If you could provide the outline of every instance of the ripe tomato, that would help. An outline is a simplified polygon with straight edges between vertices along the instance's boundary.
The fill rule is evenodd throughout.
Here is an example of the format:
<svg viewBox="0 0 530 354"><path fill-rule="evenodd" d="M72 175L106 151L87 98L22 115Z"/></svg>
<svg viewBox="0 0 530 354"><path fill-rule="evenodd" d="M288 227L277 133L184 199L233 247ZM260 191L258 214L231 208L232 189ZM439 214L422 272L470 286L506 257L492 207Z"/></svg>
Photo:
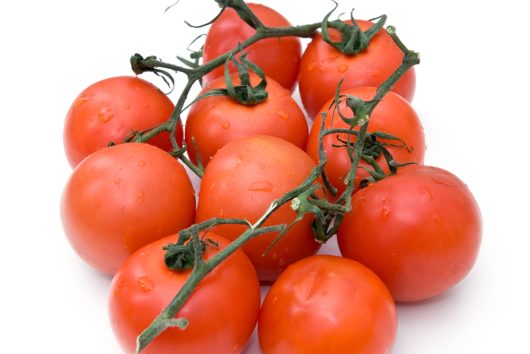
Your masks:
<svg viewBox="0 0 530 354"><path fill-rule="evenodd" d="M176 317L183 317L189 320L189 324L185 329L171 328L163 332L148 345L142 353L149 354L184 353L241 353L257 322L260 304L260 289L255 269L242 251L236 251L208 274L199 284ZM173 235L147 245L131 256L116 273L110 290L109 311L113 331L125 353L135 353L136 338L173 299L190 275L191 270L177 272L165 267L163 246L176 242L177 236ZM229 243L226 240L209 232L206 237L218 243L220 247L206 246L205 259L210 259Z"/></svg>
<svg viewBox="0 0 530 354"><path fill-rule="evenodd" d="M338 231L338 243L342 255L357 260L377 273L389 288L396 301L417 301L433 297L445 291L464 278L471 269L476 259L481 239L481 218L479 208L467 186L454 175L436 167L418 166L406 170L369 186L353 195L351 212L346 215Z"/></svg>
<svg viewBox="0 0 530 354"><path fill-rule="evenodd" d="M304 150L307 141L308 127L304 114L289 92L272 79L268 78L267 84L268 99L256 105L249 106L241 104L226 96L214 96L203 99L194 104L187 117L185 130L188 153L192 161L196 162L196 154L192 144L192 138L195 138L196 146L202 161L205 166L217 150L230 141L254 135L272 135L287 140ZM212 89L226 88L225 78L221 77L215 80L202 90L201 95ZM250 76L252 85L257 85L261 79L255 74ZM232 77L234 85L239 85L240 81L235 73Z"/></svg>
<svg viewBox="0 0 530 354"><path fill-rule="evenodd" d="M366 50L352 56L345 55L324 41L321 34L315 34L305 51L300 62L299 79L299 88L302 101L307 112L310 117L315 117L318 111L328 99L334 96L339 80L344 79L342 88L347 89L359 86L378 86L392 74L401 63L404 54L394 43L392 39L385 30L380 30L372 39ZM415 88L415 73L412 67L396 84L392 90L411 102ZM373 24L369 21L355 20L361 30L365 31ZM337 30L329 29L330 38L334 41L340 41L340 35Z"/></svg>
<svg viewBox="0 0 530 354"><path fill-rule="evenodd" d="M141 131L163 123L171 116L174 106L170 99L151 83L136 77L113 77L95 83L87 88L79 95L71 106L66 117L64 129L64 147L70 165L74 167L84 158L96 150L108 146L109 142L121 143L128 133L134 130ZM148 142L167 151L171 149L169 134L163 133L153 138ZM182 144L182 126L178 126L176 134L177 143Z"/></svg>
<svg viewBox="0 0 530 354"><path fill-rule="evenodd" d="M356 353L371 354L381 354L388 353L395 339L397 322L394 302L389 292L381 280L371 271L361 264L342 257L330 256L313 256L294 263L286 269L272 286L263 303L258 322L259 341L264 354L294 353L301 354L323 353L330 354Z"/></svg>
<svg viewBox="0 0 530 354"><path fill-rule="evenodd" d="M61 213L64 231L73 248L87 263L105 273L113 274L129 255L144 245L187 227L193 222L195 207L195 196L191 182L184 168L170 155L158 148L148 144L134 143L127 143L101 149L90 155L75 168L64 190L61 205Z"/></svg>
<svg viewBox="0 0 530 354"><path fill-rule="evenodd" d="M260 40L246 49L247 58L261 68L267 76L271 77L284 87L292 92L296 84L301 53L301 43L298 37L284 37ZM239 44L252 36L256 31L243 21L239 17L233 9L228 8L211 26L206 37L203 54L203 59L205 63L231 50ZM263 5L250 3L248 6L265 25L271 27L285 27L291 25L283 16L274 10ZM204 79L205 84L224 74L224 65L209 73ZM234 71L234 66L230 63L230 70Z"/></svg>
<svg viewBox="0 0 530 354"><path fill-rule="evenodd" d="M214 217L241 218L253 223L267 210L271 202L293 189L308 177L315 164L307 154L296 146L279 138L268 136L255 136L230 142L218 151L206 168L201 183L196 219L197 223ZM257 237L247 243L243 248L256 268L261 281L273 281L290 264L300 259L316 253L320 246L314 240L311 227L312 219L311 215L306 215L303 219L292 227L271 251L263 255L277 235L272 233ZM274 212L264 225L288 224L296 218L296 214L287 203ZM242 225L221 225L216 227L212 231L231 240L235 239L246 229Z"/></svg>
<svg viewBox="0 0 530 354"><path fill-rule="evenodd" d="M370 120L368 128L368 132L383 132L399 138L407 145L408 149L401 146L390 146L386 147L395 160L401 163L412 162L422 164L424 159L425 147L424 135L420 120L411 105L401 97L393 92L389 92L373 111ZM340 140L347 141L348 134L333 134L326 136L323 140L323 146L328 158L325 169L331 183L337 188L340 194L345 190L344 180L351 166L351 162L345 147L334 147L334 145L343 145ZM314 160L318 162L318 139L322 118L319 112L312 127L309 137L306 151ZM328 100L321 112L327 112L325 128L349 128L348 124L343 121L333 108L327 110L333 100ZM376 87L358 87L347 90L341 93L357 96L364 100L369 100L375 95ZM384 157L380 156L376 160L387 174L389 169ZM358 168L356 182L369 176L366 170ZM382 142L395 145L400 145L400 142L386 139L378 139ZM339 107L342 113L350 112L343 102ZM370 166L361 160L360 166ZM351 136L351 141L355 142L355 137Z"/></svg>

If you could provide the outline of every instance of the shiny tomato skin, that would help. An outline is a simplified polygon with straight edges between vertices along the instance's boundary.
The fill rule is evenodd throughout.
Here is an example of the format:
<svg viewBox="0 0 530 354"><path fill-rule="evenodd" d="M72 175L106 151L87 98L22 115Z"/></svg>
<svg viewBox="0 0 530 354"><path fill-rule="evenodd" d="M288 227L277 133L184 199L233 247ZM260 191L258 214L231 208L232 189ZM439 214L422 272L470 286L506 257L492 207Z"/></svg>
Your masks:
<svg viewBox="0 0 530 354"><path fill-rule="evenodd" d="M402 139L409 148L388 146L388 150L396 161L400 163L413 162L419 164L423 164L426 147L424 134L420 119L410 104L396 93L389 92L373 111L368 126L368 132L383 132ZM340 144L337 135L343 140L347 140L347 134L332 134L323 139L324 147L328 160L325 170L332 184L337 188L340 194L345 190L344 178L350 169L351 162L346 149L332 146ZM318 162L318 137L322 119L320 112L327 112L325 128L350 128L332 108L327 110L333 100L328 100L317 116L310 132L306 151L314 160ZM375 95L376 87L358 87L343 91L342 93L359 97L364 100L369 100ZM389 169L384 157L380 156L376 160L387 174ZM356 182L369 176L366 170L358 168ZM348 117L352 112L342 103L340 108ZM380 138L379 141L391 144L400 144L400 142ZM368 167L369 165L361 161L360 166ZM350 141L356 141L353 136Z"/></svg>
<svg viewBox="0 0 530 354"><path fill-rule="evenodd" d="M287 141L272 136L255 136L230 142L218 151L205 170L200 187L196 217L196 223L215 217L240 218L254 223L265 213L272 201L280 197L297 186L308 177L315 164L305 152ZM263 255L277 235L276 233L263 235L255 238L244 245L243 249L255 266L261 282L272 282L290 264L300 259L316 253L320 245L314 241L312 230L312 216L308 214L288 231L272 250ZM296 214L287 203L274 212L264 224L268 225L289 224L296 218ZM237 238L246 228L240 225L221 225L212 229L212 231L230 240Z"/></svg>
<svg viewBox="0 0 530 354"><path fill-rule="evenodd" d="M464 278L472 268L477 257L481 240L482 225L480 211L475 199L465 184L453 174L442 169L428 166L417 166L375 183L353 195L351 212L346 215L338 231L338 243L342 255L360 262L374 271L387 285L396 301L417 301L431 298L444 292Z"/></svg>
<svg viewBox="0 0 530 354"><path fill-rule="evenodd" d="M296 84L301 54L301 40L296 37L262 39L245 49L248 59L260 67L266 75L271 77L284 87L292 92ZM229 51L253 35L256 31L242 20L233 9L226 9L223 13L210 27L204 45L203 59L204 64ZM266 6L259 4L249 3L248 6L265 25L271 27L284 27L291 26L288 20L276 11ZM224 75L224 65L208 73L204 78L205 85L216 78ZM235 67L230 63L230 71L234 71Z"/></svg>
<svg viewBox="0 0 530 354"><path fill-rule="evenodd" d="M137 77L122 76L109 78L95 83L84 90L75 100L68 111L65 121L63 138L65 151L70 164L73 168L84 158L95 151L107 146L110 142L119 143L133 130L140 131L156 126L168 120L173 111L174 106L170 99L151 83ZM161 133L148 142L168 152L171 148L169 134ZM176 133L177 142L181 144L183 135L182 126L178 125Z"/></svg>
<svg viewBox="0 0 530 354"><path fill-rule="evenodd" d="M195 210L195 196L192 184L185 170L178 161L162 150L149 144L135 143L127 143L101 149L88 156L75 168L64 189L61 204L61 214L64 231L72 246L82 259L97 269L108 274L114 274L127 257L144 245L187 227L193 222Z"/></svg>
<svg viewBox="0 0 530 354"><path fill-rule="evenodd" d="M196 154L192 139L194 138L203 166L207 164L216 151L230 141L254 135L272 135L291 142L303 150L307 142L308 128L304 114L296 102L291 96L290 92L270 78L267 78L267 87L268 97L264 102L250 106L241 104L226 96L215 96L204 98L193 105L186 120L185 137L189 155L192 161L196 162ZM212 89L226 88L225 77L219 77L202 90L201 95ZM261 79L256 75L250 75L252 84L257 85ZM233 84L237 86L240 82L236 75L232 75Z"/></svg>
<svg viewBox="0 0 530 354"><path fill-rule="evenodd" d="M141 353L150 354L189 353L241 353L257 322L260 304L260 289L255 269L243 252L238 250L207 275L199 284L176 317L188 318L189 326L183 330L176 328L168 329L152 341ZM177 241L177 234L154 242L144 247L130 257L117 272L110 288L109 313L113 330L118 341L126 353L135 353L136 338L170 302L190 276L191 270L177 272L165 267L163 246ZM206 237L217 242L219 249L208 245L203 259L209 259L228 245L228 240L208 232Z"/></svg>
<svg viewBox="0 0 530 354"><path fill-rule="evenodd" d="M290 265L272 286L263 303L258 323L259 342L264 354L310 354L315 353L338 354L348 353L381 354L388 353L396 337L397 320L394 302L388 290L380 279L369 269L357 262L345 258L334 256L320 255L307 258Z"/></svg>
<svg viewBox="0 0 530 354"><path fill-rule="evenodd" d="M392 74L402 62L403 54L385 30L380 30L372 39L366 50L352 56L345 55L324 41L321 34L315 34L302 56L299 73L299 88L302 102L310 118L314 118L319 110L327 100L334 96L339 80L344 79L342 90L360 86L378 86ZM410 68L392 89L392 90L410 102L413 98L416 82L414 68ZM360 28L364 31L372 25L370 21L356 20ZM330 35L333 41L340 41L340 36L337 31L330 29Z"/></svg>

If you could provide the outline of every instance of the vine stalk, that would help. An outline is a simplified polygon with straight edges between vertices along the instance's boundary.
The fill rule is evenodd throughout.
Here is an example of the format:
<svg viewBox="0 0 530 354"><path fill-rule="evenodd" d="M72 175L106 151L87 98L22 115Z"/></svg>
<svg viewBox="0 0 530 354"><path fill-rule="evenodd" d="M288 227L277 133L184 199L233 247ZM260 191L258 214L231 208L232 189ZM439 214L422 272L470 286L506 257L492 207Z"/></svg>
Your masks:
<svg viewBox="0 0 530 354"><path fill-rule="evenodd" d="M323 140L325 136L336 133L335 129L324 129L324 116L318 141L320 161L301 184L281 197L273 201L261 217L253 224L245 220L213 218L180 231L177 244L182 245L191 241L195 257L192 271L187 281L169 304L145 330L138 336L136 353L139 353L161 333L170 327L186 328L188 321L184 318L175 318L202 279L215 267L250 240L261 235L269 233L278 233L280 238L290 225L283 224L270 226L263 226L271 214L283 205L290 202L297 207L298 219L306 213L314 213L320 226L317 227L316 239L323 243L333 235L344 214L351 209L351 196L355 186L354 182L359 163L361 159L369 122L369 117L379 102L391 89L401 76L412 66L419 63L419 57L417 53L407 49L397 36L394 29L390 27L388 31L396 44L404 53L403 61L396 71L379 86L374 97L370 101L352 100L355 105L349 106L352 112L363 112L364 116L359 131L355 132L356 140L353 146L347 144L351 160L351 167L346 179L347 187L334 204L313 195L320 178L326 180L324 170L327 160L323 147ZM219 66L224 65L227 60L252 44L266 38L291 36L310 37L322 26L322 22L300 26L277 28L269 28L262 24L242 0L216 0L221 6L235 9L240 17L256 29L255 34L237 47L205 64L190 68L165 63L151 57L144 59L139 55L134 59L133 68L149 71L154 71L158 67L174 70L187 76L188 81L178 100L173 113L167 122L157 127L137 134L132 140L139 142L145 142L160 132L167 131L174 134L179 119L192 86L205 75ZM227 223L246 225L246 229L241 235L209 260L202 260L199 234L217 225ZM179 147L174 141L172 154L180 158L197 175L202 176L202 167L193 165L184 155L187 146ZM337 27L339 21L330 21L326 26Z"/></svg>

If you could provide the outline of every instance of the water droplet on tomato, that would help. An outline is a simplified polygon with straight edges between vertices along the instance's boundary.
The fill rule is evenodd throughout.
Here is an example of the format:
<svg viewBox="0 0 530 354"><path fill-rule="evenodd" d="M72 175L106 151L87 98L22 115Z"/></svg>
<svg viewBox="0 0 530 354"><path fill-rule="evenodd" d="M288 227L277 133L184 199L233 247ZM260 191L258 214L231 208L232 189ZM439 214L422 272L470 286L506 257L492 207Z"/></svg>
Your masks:
<svg viewBox="0 0 530 354"><path fill-rule="evenodd" d="M338 66L337 69L340 73L343 73L347 71L348 70L348 66L344 64L342 64Z"/></svg>
<svg viewBox="0 0 530 354"><path fill-rule="evenodd" d="M248 189L249 191L260 192L270 192L273 190L273 186L271 182L267 181L260 181L252 184Z"/></svg>
<svg viewBox="0 0 530 354"><path fill-rule="evenodd" d="M125 127L125 125L124 124L120 124L117 128L116 126L116 133L119 134Z"/></svg>
<svg viewBox="0 0 530 354"><path fill-rule="evenodd" d="M287 120L289 119L289 115L285 112L281 111L279 111L278 114L282 120Z"/></svg>
<svg viewBox="0 0 530 354"><path fill-rule="evenodd" d="M136 201L138 205L139 205L143 204L144 200L144 193L140 191L137 195Z"/></svg>
<svg viewBox="0 0 530 354"><path fill-rule="evenodd" d="M121 179L120 177L116 177L114 180L114 184L118 185L119 183L120 185Z"/></svg>
<svg viewBox="0 0 530 354"><path fill-rule="evenodd" d="M420 187L421 197L426 199L430 201L434 200L433 199L433 196L431 192L430 191L426 189L421 188Z"/></svg>
<svg viewBox="0 0 530 354"><path fill-rule="evenodd" d="M155 285L155 283L150 279L146 276L140 276L137 280L137 282L140 288L143 292L148 292L154 289Z"/></svg>
<svg viewBox="0 0 530 354"><path fill-rule="evenodd" d="M326 291L324 291L320 294L324 297L326 297L328 294L328 292Z"/></svg>
<svg viewBox="0 0 530 354"><path fill-rule="evenodd" d="M264 170L266 167L266 165L262 163L260 163L259 166L260 169Z"/></svg>
<svg viewBox="0 0 530 354"><path fill-rule="evenodd" d="M384 206L381 211L381 216L383 220L387 219L391 212L390 208L388 206Z"/></svg>
<svg viewBox="0 0 530 354"><path fill-rule="evenodd" d="M384 200L383 198L383 203L381 211L381 216L382 220L386 220L390 214L391 213L391 209L389 204L390 200L386 198Z"/></svg>
<svg viewBox="0 0 530 354"><path fill-rule="evenodd" d="M105 123L112 119L115 115L115 114L112 108L108 107L105 107L101 109L98 114L98 120L103 123Z"/></svg>
<svg viewBox="0 0 530 354"><path fill-rule="evenodd" d="M226 121L222 121L221 123L221 127L224 129L228 129L230 126L231 125L230 122Z"/></svg>
<svg viewBox="0 0 530 354"><path fill-rule="evenodd" d="M144 160L140 160L139 159L138 164L140 167L144 167L146 163L145 162Z"/></svg>
<svg viewBox="0 0 530 354"><path fill-rule="evenodd" d="M116 296L119 294L123 287L125 281L121 280L117 282L113 289L113 295Z"/></svg>
<svg viewBox="0 0 530 354"><path fill-rule="evenodd" d="M431 220L436 224L440 226L443 225L443 221L440 215L436 212L434 212L431 217Z"/></svg>
<svg viewBox="0 0 530 354"><path fill-rule="evenodd" d="M128 102L124 104L124 109L127 110L131 108L131 104L132 103Z"/></svg>
<svg viewBox="0 0 530 354"><path fill-rule="evenodd" d="M89 97L85 96L79 96L74 103L74 108L76 108L87 102L89 99Z"/></svg>
<svg viewBox="0 0 530 354"><path fill-rule="evenodd" d="M311 62L307 67L307 71L310 72L312 72L317 66L318 65L317 62Z"/></svg>

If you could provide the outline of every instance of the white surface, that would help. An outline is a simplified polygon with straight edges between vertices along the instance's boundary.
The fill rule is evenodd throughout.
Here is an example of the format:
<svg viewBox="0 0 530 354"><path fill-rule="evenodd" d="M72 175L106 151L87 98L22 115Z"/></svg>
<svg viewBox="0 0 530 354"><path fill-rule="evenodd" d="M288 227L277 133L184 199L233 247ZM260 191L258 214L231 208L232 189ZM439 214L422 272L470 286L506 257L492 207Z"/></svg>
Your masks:
<svg viewBox="0 0 530 354"><path fill-rule="evenodd" d="M212 0L185 0L167 13L162 13L172 0L137 1L4 1L0 6L0 68L1 174L0 193L3 210L0 217L2 242L0 261L2 337L2 353L121 353L108 324L106 302L110 280L89 268L73 253L63 234L59 217L59 201L63 186L70 173L62 148L62 124L68 107L77 94L91 83L110 76L131 74L128 62L130 54L156 55L168 61L185 54L187 44L204 30L191 31L183 25L183 19L198 24L209 20L218 9ZM529 74L525 20L521 3L511 0L500 2L457 1L427 2L358 0L341 2L340 11L347 12L355 6L357 18L371 18L385 12L407 45L421 53L422 62L417 69L417 90L413 104L423 121L428 147L426 162L453 171L469 185L482 208L484 223L483 243L478 263L468 278L444 296L417 305L399 306L399 332L392 354L529 353L528 335L530 310L528 278L530 239L527 223L529 192L527 184L526 144L529 115L527 110ZM263 0L265 4L275 7L293 22L299 24L319 21L332 5L329 1L297 1ZM253 341L246 353L259 353ZM333 253L334 245L325 248Z"/></svg>

